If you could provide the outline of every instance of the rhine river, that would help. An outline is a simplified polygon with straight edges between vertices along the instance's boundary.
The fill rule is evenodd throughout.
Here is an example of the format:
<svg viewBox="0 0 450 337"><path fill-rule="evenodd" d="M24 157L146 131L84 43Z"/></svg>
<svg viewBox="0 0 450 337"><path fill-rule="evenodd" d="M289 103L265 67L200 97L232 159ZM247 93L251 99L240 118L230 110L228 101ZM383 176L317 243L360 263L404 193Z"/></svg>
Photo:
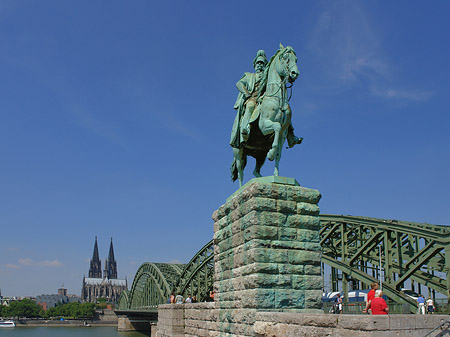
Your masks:
<svg viewBox="0 0 450 337"><path fill-rule="evenodd" d="M144 337L149 335L136 332L118 332L116 327L17 327L13 328L0 328L0 337Z"/></svg>

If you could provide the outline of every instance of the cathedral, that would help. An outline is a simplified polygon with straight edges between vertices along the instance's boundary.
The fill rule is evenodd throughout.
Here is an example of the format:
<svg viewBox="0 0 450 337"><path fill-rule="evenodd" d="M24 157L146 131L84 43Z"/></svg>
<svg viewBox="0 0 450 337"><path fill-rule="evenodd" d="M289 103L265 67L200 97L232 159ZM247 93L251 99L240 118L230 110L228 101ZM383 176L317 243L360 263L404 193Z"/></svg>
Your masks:
<svg viewBox="0 0 450 337"><path fill-rule="evenodd" d="M81 294L82 299L87 302L95 302L99 298L106 298L108 302L117 303L123 290L127 290L127 279L117 279L117 263L115 260L112 239L111 240L108 258L105 261L105 266L102 277L102 269L98 251L97 238L96 236L95 240L93 256L90 262L90 267L88 277L84 276Z"/></svg>

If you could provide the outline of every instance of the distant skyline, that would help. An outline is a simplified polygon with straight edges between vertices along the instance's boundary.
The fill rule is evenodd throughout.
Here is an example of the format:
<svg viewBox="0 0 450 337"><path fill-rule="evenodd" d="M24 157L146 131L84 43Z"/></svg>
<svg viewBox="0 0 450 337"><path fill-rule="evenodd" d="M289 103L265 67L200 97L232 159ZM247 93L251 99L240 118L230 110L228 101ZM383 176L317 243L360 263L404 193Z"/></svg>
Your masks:
<svg viewBox="0 0 450 337"><path fill-rule="evenodd" d="M295 133L305 140L293 149L283 150L279 175L293 177L303 186L318 189L323 196L319 204L322 213L362 216L446 225L450 223L449 173L450 161L450 89L449 2L397 1L247 1L107 1L0 1L0 229L0 288L3 296L32 296L56 292L63 282L69 293L80 295L83 275L87 275L96 235L103 265L112 236L119 278L127 278L130 285L138 268L144 262L187 262L213 237L212 213L239 187L229 179L232 151L229 142L235 112L233 108L238 92L235 85L244 72L253 72L252 60L261 48L271 57L282 43L296 49L300 74L292 89L291 103ZM251 179L254 163L250 158L245 174L245 183ZM273 163L267 161L262 170L263 175L272 175Z"/></svg>

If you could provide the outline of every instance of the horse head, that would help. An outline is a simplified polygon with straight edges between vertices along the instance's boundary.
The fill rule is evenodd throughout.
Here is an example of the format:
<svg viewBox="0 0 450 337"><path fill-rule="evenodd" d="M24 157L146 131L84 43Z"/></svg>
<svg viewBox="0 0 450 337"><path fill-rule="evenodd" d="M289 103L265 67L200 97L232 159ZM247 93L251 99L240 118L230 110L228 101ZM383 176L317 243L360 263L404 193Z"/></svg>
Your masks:
<svg viewBox="0 0 450 337"><path fill-rule="evenodd" d="M287 79L291 84L295 81L299 75L299 71L297 65L297 59L296 54L294 50L291 46L283 47L280 43L280 48L278 58L278 64L277 71L279 75L282 79Z"/></svg>

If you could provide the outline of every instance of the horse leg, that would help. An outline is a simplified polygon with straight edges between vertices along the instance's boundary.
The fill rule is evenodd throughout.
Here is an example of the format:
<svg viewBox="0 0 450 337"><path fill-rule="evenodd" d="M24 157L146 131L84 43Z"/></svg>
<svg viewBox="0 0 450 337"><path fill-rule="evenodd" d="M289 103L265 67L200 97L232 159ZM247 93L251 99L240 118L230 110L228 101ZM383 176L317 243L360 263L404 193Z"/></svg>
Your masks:
<svg viewBox="0 0 450 337"><path fill-rule="evenodd" d="M280 123L271 121L272 120L265 119L260 128L263 135L266 135L271 133L272 131L274 134L274 140L272 144L272 147L269 151L267 155L267 159L271 161L273 161L276 155L279 142L280 133L281 127Z"/></svg>
<svg viewBox="0 0 450 337"><path fill-rule="evenodd" d="M288 132L284 131L281 136L281 140L280 140L275 158L275 166L273 175L276 176L280 175L279 174L279 163L281 159L281 157L283 145L286 139L287 133Z"/></svg>
<svg viewBox="0 0 450 337"><path fill-rule="evenodd" d="M259 156L255 157L256 161L255 170L254 168L253 175L256 177L262 177L260 170L263 165L265 161L265 155L261 155L263 156Z"/></svg>
<svg viewBox="0 0 450 337"><path fill-rule="evenodd" d="M242 148L238 149L237 148L233 148L234 159L235 159L239 182L239 187L242 187L243 179L243 172L246 165L246 154L245 156L244 151Z"/></svg>

